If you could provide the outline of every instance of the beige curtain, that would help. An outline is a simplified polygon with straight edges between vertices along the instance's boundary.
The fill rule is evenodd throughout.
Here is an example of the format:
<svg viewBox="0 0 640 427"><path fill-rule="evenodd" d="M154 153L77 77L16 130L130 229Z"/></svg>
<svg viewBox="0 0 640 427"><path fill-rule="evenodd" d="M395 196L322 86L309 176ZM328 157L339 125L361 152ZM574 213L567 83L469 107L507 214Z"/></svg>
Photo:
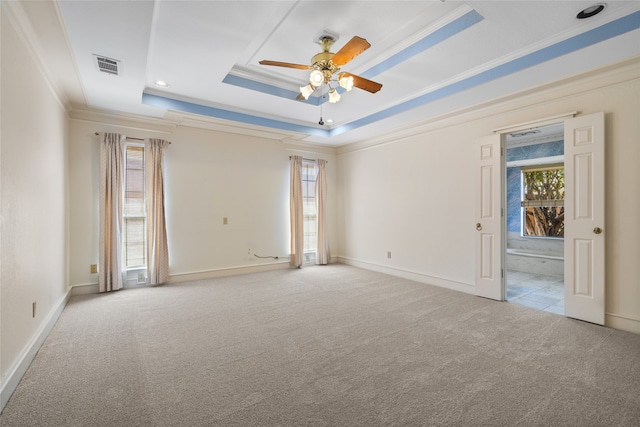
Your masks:
<svg viewBox="0 0 640 427"><path fill-rule="evenodd" d="M124 274L122 263L122 231L125 154L125 136L113 133L100 133L100 147L99 216L100 220L99 243L98 275L100 292L114 291L123 288Z"/></svg>
<svg viewBox="0 0 640 427"><path fill-rule="evenodd" d="M327 161L322 159L317 159L316 162L318 167L318 171L316 179L315 187L317 210L317 235L316 264L327 265L329 260L329 251L326 227L326 204L327 192L326 169L326 165Z"/></svg>
<svg viewBox="0 0 640 427"><path fill-rule="evenodd" d="M168 251L164 203L163 164L164 153L170 142L160 139L150 138L145 140L145 155L147 214L147 275L148 283L152 285L165 283L169 280L168 261Z"/></svg>
<svg viewBox="0 0 640 427"><path fill-rule="evenodd" d="M302 185L302 156L290 156L291 165L290 182L290 215L291 237L291 259L290 264L295 267L300 268L303 262L304 255L303 224L303 208Z"/></svg>

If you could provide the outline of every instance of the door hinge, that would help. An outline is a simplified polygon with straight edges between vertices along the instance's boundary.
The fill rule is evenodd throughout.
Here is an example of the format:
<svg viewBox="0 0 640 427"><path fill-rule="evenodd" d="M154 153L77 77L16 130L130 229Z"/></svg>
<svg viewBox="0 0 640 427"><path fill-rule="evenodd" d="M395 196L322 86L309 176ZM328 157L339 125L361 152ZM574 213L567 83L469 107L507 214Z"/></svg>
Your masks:
<svg viewBox="0 0 640 427"><path fill-rule="evenodd" d="M504 217L504 208L501 208L501 216Z"/></svg>
<svg viewBox="0 0 640 427"><path fill-rule="evenodd" d="M504 269L501 269L501 278L504 278Z"/></svg>

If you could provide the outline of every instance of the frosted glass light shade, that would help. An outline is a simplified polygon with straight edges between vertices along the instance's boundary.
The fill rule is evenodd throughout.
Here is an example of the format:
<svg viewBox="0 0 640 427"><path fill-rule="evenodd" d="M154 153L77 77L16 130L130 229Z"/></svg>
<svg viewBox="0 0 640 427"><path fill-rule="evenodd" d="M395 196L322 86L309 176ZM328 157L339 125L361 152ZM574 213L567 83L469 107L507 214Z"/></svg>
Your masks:
<svg viewBox="0 0 640 427"><path fill-rule="evenodd" d="M320 86L324 81L324 76L322 72L318 70L315 70L310 73L309 80L310 84L316 87Z"/></svg>
<svg viewBox="0 0 640 427"><path fill-rule="evenodd" d="M340 86L344 88L348 91L349 91L353 88L354 84L354 80L352 76L348 76L343 74L340 74L339 78L339 82Z"/></svg>
<svg viewBox="0 0 640 427"><path fill-rule="evenodd" d="M329 95L329 102L331 103L335 103L339 101L341 96L340 95L333 87L332 89L330 89L328 93Z"/></svg>
<svg viewBox="0 0 640 427"><path fill-rule="evenodd" d="M315 91L315 88L310 84L299 88L301 89L300 90L300 92L305 99L308 99L311 94Z"/></svg>

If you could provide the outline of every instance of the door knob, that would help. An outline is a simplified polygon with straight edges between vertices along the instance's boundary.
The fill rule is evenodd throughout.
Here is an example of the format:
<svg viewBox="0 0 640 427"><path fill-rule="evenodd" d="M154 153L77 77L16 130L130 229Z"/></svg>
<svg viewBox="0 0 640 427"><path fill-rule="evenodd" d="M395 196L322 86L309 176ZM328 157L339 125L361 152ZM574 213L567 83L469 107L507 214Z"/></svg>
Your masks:
<svg viewBox="0 0 640 427"><path fill-rule="evenodd" d="M476 226L476 230L481 231L482 229L482 225L479 223L477 223Z"/></svg>
<svg viewBox="0 0 640 427"><path fill-rule="evenodd" d="M599 227L595 227L593 231L595 235L596 234L600 234L602 233L602 229Z"/></svg>

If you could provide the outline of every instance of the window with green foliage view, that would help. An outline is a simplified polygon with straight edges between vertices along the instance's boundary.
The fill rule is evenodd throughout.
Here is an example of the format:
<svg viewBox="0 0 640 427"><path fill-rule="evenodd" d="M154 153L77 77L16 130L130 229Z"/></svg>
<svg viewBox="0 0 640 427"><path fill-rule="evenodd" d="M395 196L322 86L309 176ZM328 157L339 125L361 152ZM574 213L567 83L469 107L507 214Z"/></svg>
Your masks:
<svg viewBox="0 0 640 427"><path fill-rule="evenodd" d="M564 238L564 199L565 195L564 182L564 165L549 165L532 168L522 168L523 195L521 204L523 212L523 236Z"/></svg>

